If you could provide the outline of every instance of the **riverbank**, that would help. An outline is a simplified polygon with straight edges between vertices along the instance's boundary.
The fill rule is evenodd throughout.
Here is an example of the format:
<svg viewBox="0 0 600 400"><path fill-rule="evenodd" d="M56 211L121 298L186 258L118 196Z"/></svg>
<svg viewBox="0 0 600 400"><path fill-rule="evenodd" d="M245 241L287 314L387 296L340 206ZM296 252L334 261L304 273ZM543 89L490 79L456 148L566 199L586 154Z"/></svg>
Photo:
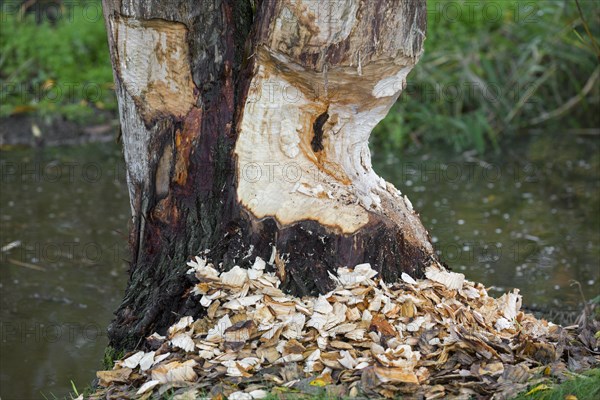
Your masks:
<svg viewBox="0 0 600 400"><path fill-rule="evenodd" d="M106 111L99 114L98 123L72 121L64 118L41 118L34 115L18 115L0 118L0 151L16 147L70 146L91 143L104 143L117 140L117 133L119 129L118 116L113 112Z"/></svg>

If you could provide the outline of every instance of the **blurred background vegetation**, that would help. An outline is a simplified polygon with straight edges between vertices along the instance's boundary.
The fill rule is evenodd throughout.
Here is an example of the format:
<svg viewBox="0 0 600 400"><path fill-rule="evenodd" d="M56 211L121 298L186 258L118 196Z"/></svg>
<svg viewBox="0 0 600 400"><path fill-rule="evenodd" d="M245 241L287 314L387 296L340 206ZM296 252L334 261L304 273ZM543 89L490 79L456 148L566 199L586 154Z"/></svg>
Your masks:
<svg viewBox="0 0 600 400"><path fill-rule="evenodd" d="M444 142L458 151L475 149L479 152L498 146L502 139L529 132L533 129L569 130L576 134L598 134L599 120L598 51L595 45L600 34L600 15L598 1L579 1L592 37L587 34L575 0L527 1L460 1L428 0L428 30L424 56L408 79L408 87L385 124L377 129L375 139L383 146L401 148L412 143Z"/></svg>
<svg viewBox="0 0 600 400"><path fill-rule="evenodd" d="M409 76L407 88L386 120L377 127L373 136L375 147L396 151L412 146L441 144L457 151L475 150L479 153L499 148L503 140L541 130L564 131L574 135L599 135L599 62L600 7L596 1L580 0L520 1L511 0L461 1L429 0L426 51L421 61ZM64 119L88 125L117 112L104 25L99 2L55 2L31 1L22 4L39 4L29 9L2 2L0 49L1 118L23 114L46 119ZM39 3L50 5L41 8Z"/></svg>
<svg viewBox="0 0 600 400"><path fill-rule="evenodd" d="M99 1L85 2L3 2L0 20L2 25L0 39L0 83L2 87L0 111L0 118L23 113L29 113L44 118L64 118L84 123L91 121L97 110L116 110L116 100L113 89L113 79L103 18Z"/></svg>

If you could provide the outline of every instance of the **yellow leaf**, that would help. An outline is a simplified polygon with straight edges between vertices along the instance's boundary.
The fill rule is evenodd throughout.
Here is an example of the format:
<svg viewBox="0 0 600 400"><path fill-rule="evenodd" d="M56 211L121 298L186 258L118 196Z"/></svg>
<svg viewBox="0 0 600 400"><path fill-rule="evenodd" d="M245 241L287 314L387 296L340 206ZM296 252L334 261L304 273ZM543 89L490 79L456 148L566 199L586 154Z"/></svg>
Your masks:
<svg viewBox="0 0 600 400"><path fill-rule="evenodd" d="M545 367L543 374L544 372L544 375L549 376L551 373L551 368L552 367L549 366Z"/></svg>
<svg viewBox="0 0 600 400"><path fill-rule="evenodd" d="M42 87L44 90L48 90L55 86L55 81L51 79L47 79L43 84Z"/></svg>
<svg viewBox="0 0 600 400"><path fill-rule="evenodd" d="M28 105L20 105L16 106L12 109L11 114L19 114L27 112L34 111L36 108L34 106Z"/></svg>
<svg viewBox="0 0 600 400"><path fill-rule="evenodd" d="M327 382L321 378L316 378L310 382L310 385L313 386L322 387L327 385Z"/></svg>
<svg viewBox="0 0 600 400"><path fill-rule="evenodd" d="M164 384L181 381L193 382L197 376L193 368L197 364L195 360L191 359L181 363L176 360L165 365L160 365L152 370L152 380L157 380Z"/></svg>
<svg viewBox="0 0 600 400"><path fill-rule="evenodd" d="M526 393L526 396L528 396L540 391L547 390L551 388L548 385L544 384L540 384Z"/></svg>
<svg viewBox="0 0 600 400"><path fill-rule="evenodd" d="M392 367L388 368L375 366L375 372L376 376L384 383L388 382L392 382L396 383L400 382L407 383L413 383L418 384L419 382L417 377L413 371L406 370L403 368L394 368Z"/></svg>
<svg viewBox="0 0 600 400"><path fill-rule="evenodd" d="M578 398L574 395L569 394L564 397L564 400L578 400Z"/></svg>

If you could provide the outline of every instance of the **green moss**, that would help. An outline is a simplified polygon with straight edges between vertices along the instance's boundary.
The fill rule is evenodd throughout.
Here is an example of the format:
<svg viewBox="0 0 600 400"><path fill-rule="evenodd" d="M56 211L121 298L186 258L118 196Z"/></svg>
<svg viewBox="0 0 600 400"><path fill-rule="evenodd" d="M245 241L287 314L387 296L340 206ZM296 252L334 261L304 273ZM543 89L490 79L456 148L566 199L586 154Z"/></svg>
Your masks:
<svg viewBox="0 0 600 400"><path fill-rule="evenodd" d="M105 370L109 370L113 368L115 361L119 360L120 359L125 355L124 351L119 351L114 348L111 346L107 346L104 353L103 362L103 366Z"/></svg>

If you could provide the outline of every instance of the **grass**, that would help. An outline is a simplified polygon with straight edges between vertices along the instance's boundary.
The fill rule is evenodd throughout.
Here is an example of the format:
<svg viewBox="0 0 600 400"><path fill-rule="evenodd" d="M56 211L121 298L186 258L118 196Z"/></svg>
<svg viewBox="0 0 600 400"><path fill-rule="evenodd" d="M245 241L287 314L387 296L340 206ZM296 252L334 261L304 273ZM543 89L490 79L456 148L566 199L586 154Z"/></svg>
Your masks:
<svg viewBox="0 0 600 400"><path fill-rule="evenodd" d="M77 399L81 394L85 400L94 393L94 389L91 385L87 385L83 390L77 389L77 388L73 381L70 381L72 389L72 391L69 395L64 397L61 399L52 393L49 394L50 398L43 393L40 393L43 399L48 400L73 400Z"/></svg>
<svg viewBox="0 0 600 400"><path fill-rule="evenodd" d="M592 0L545 0L524 2L517 0L428 0L428 30L424 56L408 78L408 86L388 117L376 129L373 136L376 148L387 148L396 151L415 144L433 144L445 146L456 151L475 150L481 152L499 147L501 141L531 131L559 130L573 133L599 133L600 113L595 112L600 102L599 79L600 4ZM57 17L49 18L47 10L39 7L33 10L44 16L36 21L36 15L20 15L12 9L4 7L1 14L2 32L0 39L0 117L24 113L44 118L63 118L87 122L104 109L115 111L116 107L104 22L100 12L100 4L98 0L61 8Z"/></svg>
<svg viewBox="0 0 600 400"><path fill-rule="evenodd" d="M124 355L123 351L118 352L112 346L106 346L104 356L102 361L105 371L113 368L115 361L121 359ZM71 400L75 399L81 395L86 398L93 394L95 391L91 384L89 384L82 390L78 389L75 384L73 380L70 381L71 387L71 393L67 396L61 400ZM43 392L41 395L45 400L60 400L57 396L52 393L48 394L52 397L48 398Z"/></svg>
<svg viewBox="0 0 600 400"><path fill-rule="evenodd" d="M593 369L575 377L574 379L566 381L561 384L552 386L552 385L541 384L530 388L525 392L516 397L515 400L594 400L600 398L600 369Z"/></svg>

